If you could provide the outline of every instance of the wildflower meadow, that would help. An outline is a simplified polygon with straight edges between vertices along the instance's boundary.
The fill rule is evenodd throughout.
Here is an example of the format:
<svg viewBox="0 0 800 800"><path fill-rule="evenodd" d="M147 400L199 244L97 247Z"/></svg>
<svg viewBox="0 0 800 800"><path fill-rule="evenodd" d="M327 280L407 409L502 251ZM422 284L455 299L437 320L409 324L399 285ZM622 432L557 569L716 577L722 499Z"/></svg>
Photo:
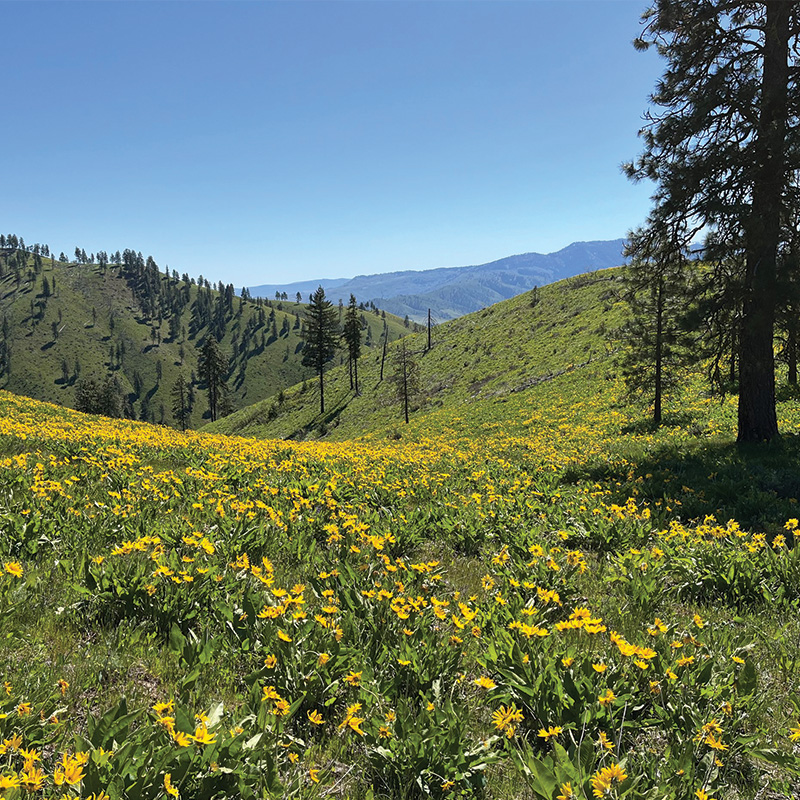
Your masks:
<svg viewBox="0 0 800 800"><path fill-rule="evenodd" d="M0 395L0 501L2 505L1 788L6 798L422 797L637 798L788 797L796 790L800 761L800 694L797 686L800 580L795 500L772 494L771 518L760 527L686 512L697 492L666 466L650 474L651 454L686 446L698 432L679 424L659 433L620 433L626 420L577 380L507 403L503 425L478 404L462 416L450 410L428 415L402 440L375 435L345 443L260 441L207 435L84 415L7 394ZM724 437L728 407L698 401L705 438Z"/></svg>

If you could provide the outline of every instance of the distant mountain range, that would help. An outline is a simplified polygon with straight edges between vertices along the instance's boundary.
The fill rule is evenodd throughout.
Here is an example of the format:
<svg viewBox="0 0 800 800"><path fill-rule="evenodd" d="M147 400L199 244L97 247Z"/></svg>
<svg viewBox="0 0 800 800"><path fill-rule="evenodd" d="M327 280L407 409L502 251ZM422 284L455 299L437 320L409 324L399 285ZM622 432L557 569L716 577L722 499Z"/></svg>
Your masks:
<svg viewBox="0 0 800 800"><path fill-rule="evenodd" d="M556 252L548 254L528 253L510 256L485 264L414 271L410 270L346 278L324 279L283 284L266 284L248 288L253 296L274 297L276 292L285 292L292 301L299 291L304 299L320 285L325 289L326 296L336 304L340 299L346 304L352 292L360 302L371 302L390 313L422 322L430 309L437 322L455 318L542 285L586 272L625 264L622 252L625 239L608 241L575 242Z"/></svg>

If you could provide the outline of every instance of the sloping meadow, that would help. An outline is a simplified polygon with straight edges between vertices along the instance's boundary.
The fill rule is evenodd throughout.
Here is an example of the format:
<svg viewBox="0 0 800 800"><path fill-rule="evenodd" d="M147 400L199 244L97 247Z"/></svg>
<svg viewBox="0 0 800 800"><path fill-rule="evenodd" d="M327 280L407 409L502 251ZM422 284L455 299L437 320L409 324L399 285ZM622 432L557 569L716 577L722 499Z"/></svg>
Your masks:
<svg viewBox="0 0 800 800"><path fill-rule="evenodd" d="M800 578L790 467L797 455L793 435L767 458L734 455L730 445L730 407L695 398L682 406L689 420L652 435L611 402L618 387L575 372L515 395L425 416L402 437L339 443L268 442L203 435L86 416L0 393L1 637L0 786L5 797L181 798L264 797L688 798L786 797L798 794L800 700L797 684ZM741 508L748 522L696 511ZM796 407L783 405L784 429L796 429ZM732 481L746 474L747 490Z"/></svg>

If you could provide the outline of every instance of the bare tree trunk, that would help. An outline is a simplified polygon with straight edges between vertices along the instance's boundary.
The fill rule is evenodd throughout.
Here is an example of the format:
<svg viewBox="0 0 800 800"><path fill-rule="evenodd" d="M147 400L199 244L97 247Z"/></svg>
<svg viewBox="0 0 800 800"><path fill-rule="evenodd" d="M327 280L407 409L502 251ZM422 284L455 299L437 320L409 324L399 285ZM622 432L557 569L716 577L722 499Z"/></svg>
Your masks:
<svg viewBox="0 0 800 800"><path fill-rule="evenodd" d="M663 327L664 305L664 280L660 279L658 285L656 307L656 329L655 352L655 382L653 421L653 425L656 427L660 426L662 419L662 382L663 360Z"/></svg>
<svg viewBox="0 0 800 800"><path fill-rule="evenodd" d="M409 425L409 402L408 379L408 364L405 346L405 342L403 342L403 351L402 356L403 360L402 364L403 370L403 393L404 409L405 423Z"/></svg>
<svg viewBox="0 0 800 800"><path fill-rule="evenodd" d="M797 346L797 329L796 322L792 320L789 327L787 344L788 382L791 385L796 385L798 381Z"/></svg>
<svg viewBox="0 0 800 800"><path fill-rule="evenodd" d="M789 31L789 19L795 3L767 0L762 93L756 156L757 169L753 187L751 211L746 232L745 292L739 340L739 375L738 442L768 441L778 435L776 408L773 342L776 298L776 263L780 229L785 161L785 137L787 106Z"/></svg>
<svg viewBox="0 0 800 800"><path fill-rule="evenodd" d="M427 351L430 351L431 347L431 329L432 325L431 318L431 310L429 307L427 315Z"/></svg>

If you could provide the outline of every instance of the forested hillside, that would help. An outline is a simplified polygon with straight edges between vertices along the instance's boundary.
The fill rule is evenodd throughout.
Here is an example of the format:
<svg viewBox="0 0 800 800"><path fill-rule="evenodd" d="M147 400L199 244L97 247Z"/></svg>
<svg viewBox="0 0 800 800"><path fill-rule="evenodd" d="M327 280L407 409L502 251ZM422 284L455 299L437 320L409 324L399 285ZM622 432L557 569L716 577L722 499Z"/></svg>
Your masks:
<svg viewBox="0 0 800 800"><path fill-rule="evenodd" d="M238 295L233 286L162 270L153 259L129 248L121 252L88 254L78 247L71 261L62 253L57 258L46 245L28 246L14 235L0 237L0 387L41 400L176 426L175 391L182 378L188 427L200 426L208 415L207 392L199 362L202 347L213 335L226 362L224 374L229 393L223 413L275 394L313 374L302 362L304 306L296 297L272 300ZM370 348L409 332L402 321L373 307L359 310L365 347Z"/></svg>

